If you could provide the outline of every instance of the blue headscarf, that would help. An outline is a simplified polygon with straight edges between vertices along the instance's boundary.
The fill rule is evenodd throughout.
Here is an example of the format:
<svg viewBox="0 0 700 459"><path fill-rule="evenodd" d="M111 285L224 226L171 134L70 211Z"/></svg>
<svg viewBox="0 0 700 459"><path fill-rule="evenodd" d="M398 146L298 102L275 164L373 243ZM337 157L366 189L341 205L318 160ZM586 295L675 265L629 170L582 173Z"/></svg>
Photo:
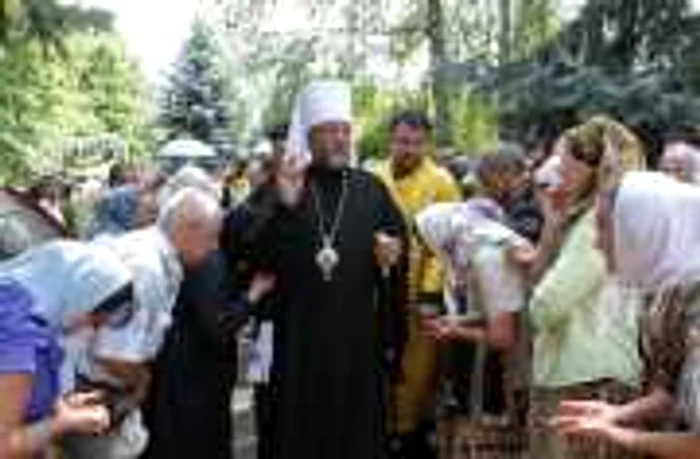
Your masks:
<svg viewBox="0 0 700 459"><path fill-rule="evenodd" d="M125 185L112 190L98 203L95 216L89 236L91 238L103 234L109 234L116 235L133 229L136 223L137 214L139 206L139 192L138 188L132 185Z"/></svg>
<svg viewBox="0 0 700 459"><path fill-rule="evenodd" d="M30 293L32 298L32 313L54 328L59 329L76 316L91 312L104 301L127 286L131 281L131 274L115 253L100 244L63 240L53 241L26 251L16 257L0 263L0 280L7 279L18 283Z"/></svg>
<svg viewBox="0 0 700 459"><path fill-rule="evenodd" d="M105 301L129 285L132 275L112 251L98 245L71 241L54 241L26 251L16 257L0 263L0 372L32 371L33 377L32 393L24 415L29 422L40 419L48 414L61 387L60 370L64 355L61 345L64 332L80 316L93 311Z"/></svg>

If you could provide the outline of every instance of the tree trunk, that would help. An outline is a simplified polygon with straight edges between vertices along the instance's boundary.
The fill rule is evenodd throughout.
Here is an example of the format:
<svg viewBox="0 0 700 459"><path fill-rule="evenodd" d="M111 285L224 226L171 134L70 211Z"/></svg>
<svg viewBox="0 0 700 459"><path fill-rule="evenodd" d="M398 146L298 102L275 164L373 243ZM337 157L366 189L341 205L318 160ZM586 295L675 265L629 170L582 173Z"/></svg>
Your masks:
<svg viewBox="0 0 700 459"><path fill-rule="evenodd" d="M510 0L500 0L498 16L499 20L498 51L498 63L501 68L499 75L503 76L503 66L508 63L512 55L512 13ZM499 123L499 137L504 138L505 134L502 123ZM499 90L496 101L497 106L501 104L501 95ZM499 87L504 87L500 83Z"/></svg>
<svg viewBox="0 0 700 459"><path fill-rule="evenodd" d="M499 16L500 20L499 35L499 61L501 65L508 62L512 55L512 9L511 0L500 0L499 9L500 9Z"/></svg>
<svg viewBox="0 0 700 459"><path fill-rule="evenodd" d="M450 102L449 92L443 70L448 61L445 36L445 24L441 0L428 0L428 9L427 34L429 42L432 94L435 107L436 123L436 140L438 147L447 147L452 144Z"/></svg>

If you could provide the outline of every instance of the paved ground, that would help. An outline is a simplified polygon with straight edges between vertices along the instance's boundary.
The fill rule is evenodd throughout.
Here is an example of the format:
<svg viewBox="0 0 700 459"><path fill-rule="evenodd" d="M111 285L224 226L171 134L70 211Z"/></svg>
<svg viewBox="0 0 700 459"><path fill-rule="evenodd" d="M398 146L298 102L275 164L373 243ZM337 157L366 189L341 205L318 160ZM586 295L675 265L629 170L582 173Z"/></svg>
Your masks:
<svg viewBox="0 0 700 459"><path fill-rule="evenodd" d="M240 383L233 392L231 407L234 419L233 446L235 459L256 459L256 439L254 423L253 398L253 391L251 385L244 383ZM246 375L248 350L250 345L248 338L249 334L249 330L243 330L240 336L238 354L238 371L239 379Z"/></svg>
<svg viewBox="0 0 700 459"><path fill-rule="evenodd" d="M254 424L252 387L239 387L234 392L232 400L232 408L234 416L234 429L233 444L235 459L255 459L256 438Z"/></svg>

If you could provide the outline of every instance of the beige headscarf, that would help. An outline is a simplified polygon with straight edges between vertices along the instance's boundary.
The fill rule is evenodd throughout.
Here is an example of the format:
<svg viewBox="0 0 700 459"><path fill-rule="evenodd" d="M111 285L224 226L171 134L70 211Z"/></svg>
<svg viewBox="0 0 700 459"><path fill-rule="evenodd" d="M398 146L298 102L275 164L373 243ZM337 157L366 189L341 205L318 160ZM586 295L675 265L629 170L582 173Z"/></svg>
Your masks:
<svg viewBox="0 0 700 459"><path fill-rule="evenodd" d="M646 169L646 162L642 143L632 131L619 122L606 115L599 115L593 117L588 121L565 132L563 138L574 157L597 170L597 182L596 189L602 186L606 187L613 183L618 183L624 173L628 171Z"/></svg>
<svg viewBox="0 0 700 459"><path fill-rule="evenodd" d="M556 258L568 230L584 215L592 208L597 193L615 187L627 171L643 170L647 167L642 143L633 132L619 122L605 115L597 115L586 122L570 129L563 134L561 139L575 158L595 169L596 173L595 183L573 205L569 210L566 223L561 228L550 228L546 225L540 244L538 261L533 269L533 278L537 279L544 273ZM538 172L541 177L545 172L556 176L547 180L557 184L560 177L557 168L556 157L552 157ZM547 166L552 170L544 170Z"/></svg>

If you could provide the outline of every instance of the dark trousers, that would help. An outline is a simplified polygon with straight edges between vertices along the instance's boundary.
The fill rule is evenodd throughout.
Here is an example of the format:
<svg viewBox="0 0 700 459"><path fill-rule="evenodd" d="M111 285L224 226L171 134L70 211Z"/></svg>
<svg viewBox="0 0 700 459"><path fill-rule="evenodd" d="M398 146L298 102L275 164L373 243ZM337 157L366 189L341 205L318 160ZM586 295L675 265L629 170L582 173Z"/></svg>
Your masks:
<svg viewBox="0 0 700 459"><path fill-rule="evenodd" d="M255 417L257 437L257 459L272 459L274 446L274 411L273 407L274 397L273 391L270 386L263 384L257 384L254 389L255 407Z"/></svg>
<svg viewBox="0 0 700 459"><path fill-rule="evenodd" d="M435 424L432 422L425 422L415 430L409 433L394 437L390 443L390 447L387 456L390 459L433 459L437 458L437 451L435 443Z"/></svg>

